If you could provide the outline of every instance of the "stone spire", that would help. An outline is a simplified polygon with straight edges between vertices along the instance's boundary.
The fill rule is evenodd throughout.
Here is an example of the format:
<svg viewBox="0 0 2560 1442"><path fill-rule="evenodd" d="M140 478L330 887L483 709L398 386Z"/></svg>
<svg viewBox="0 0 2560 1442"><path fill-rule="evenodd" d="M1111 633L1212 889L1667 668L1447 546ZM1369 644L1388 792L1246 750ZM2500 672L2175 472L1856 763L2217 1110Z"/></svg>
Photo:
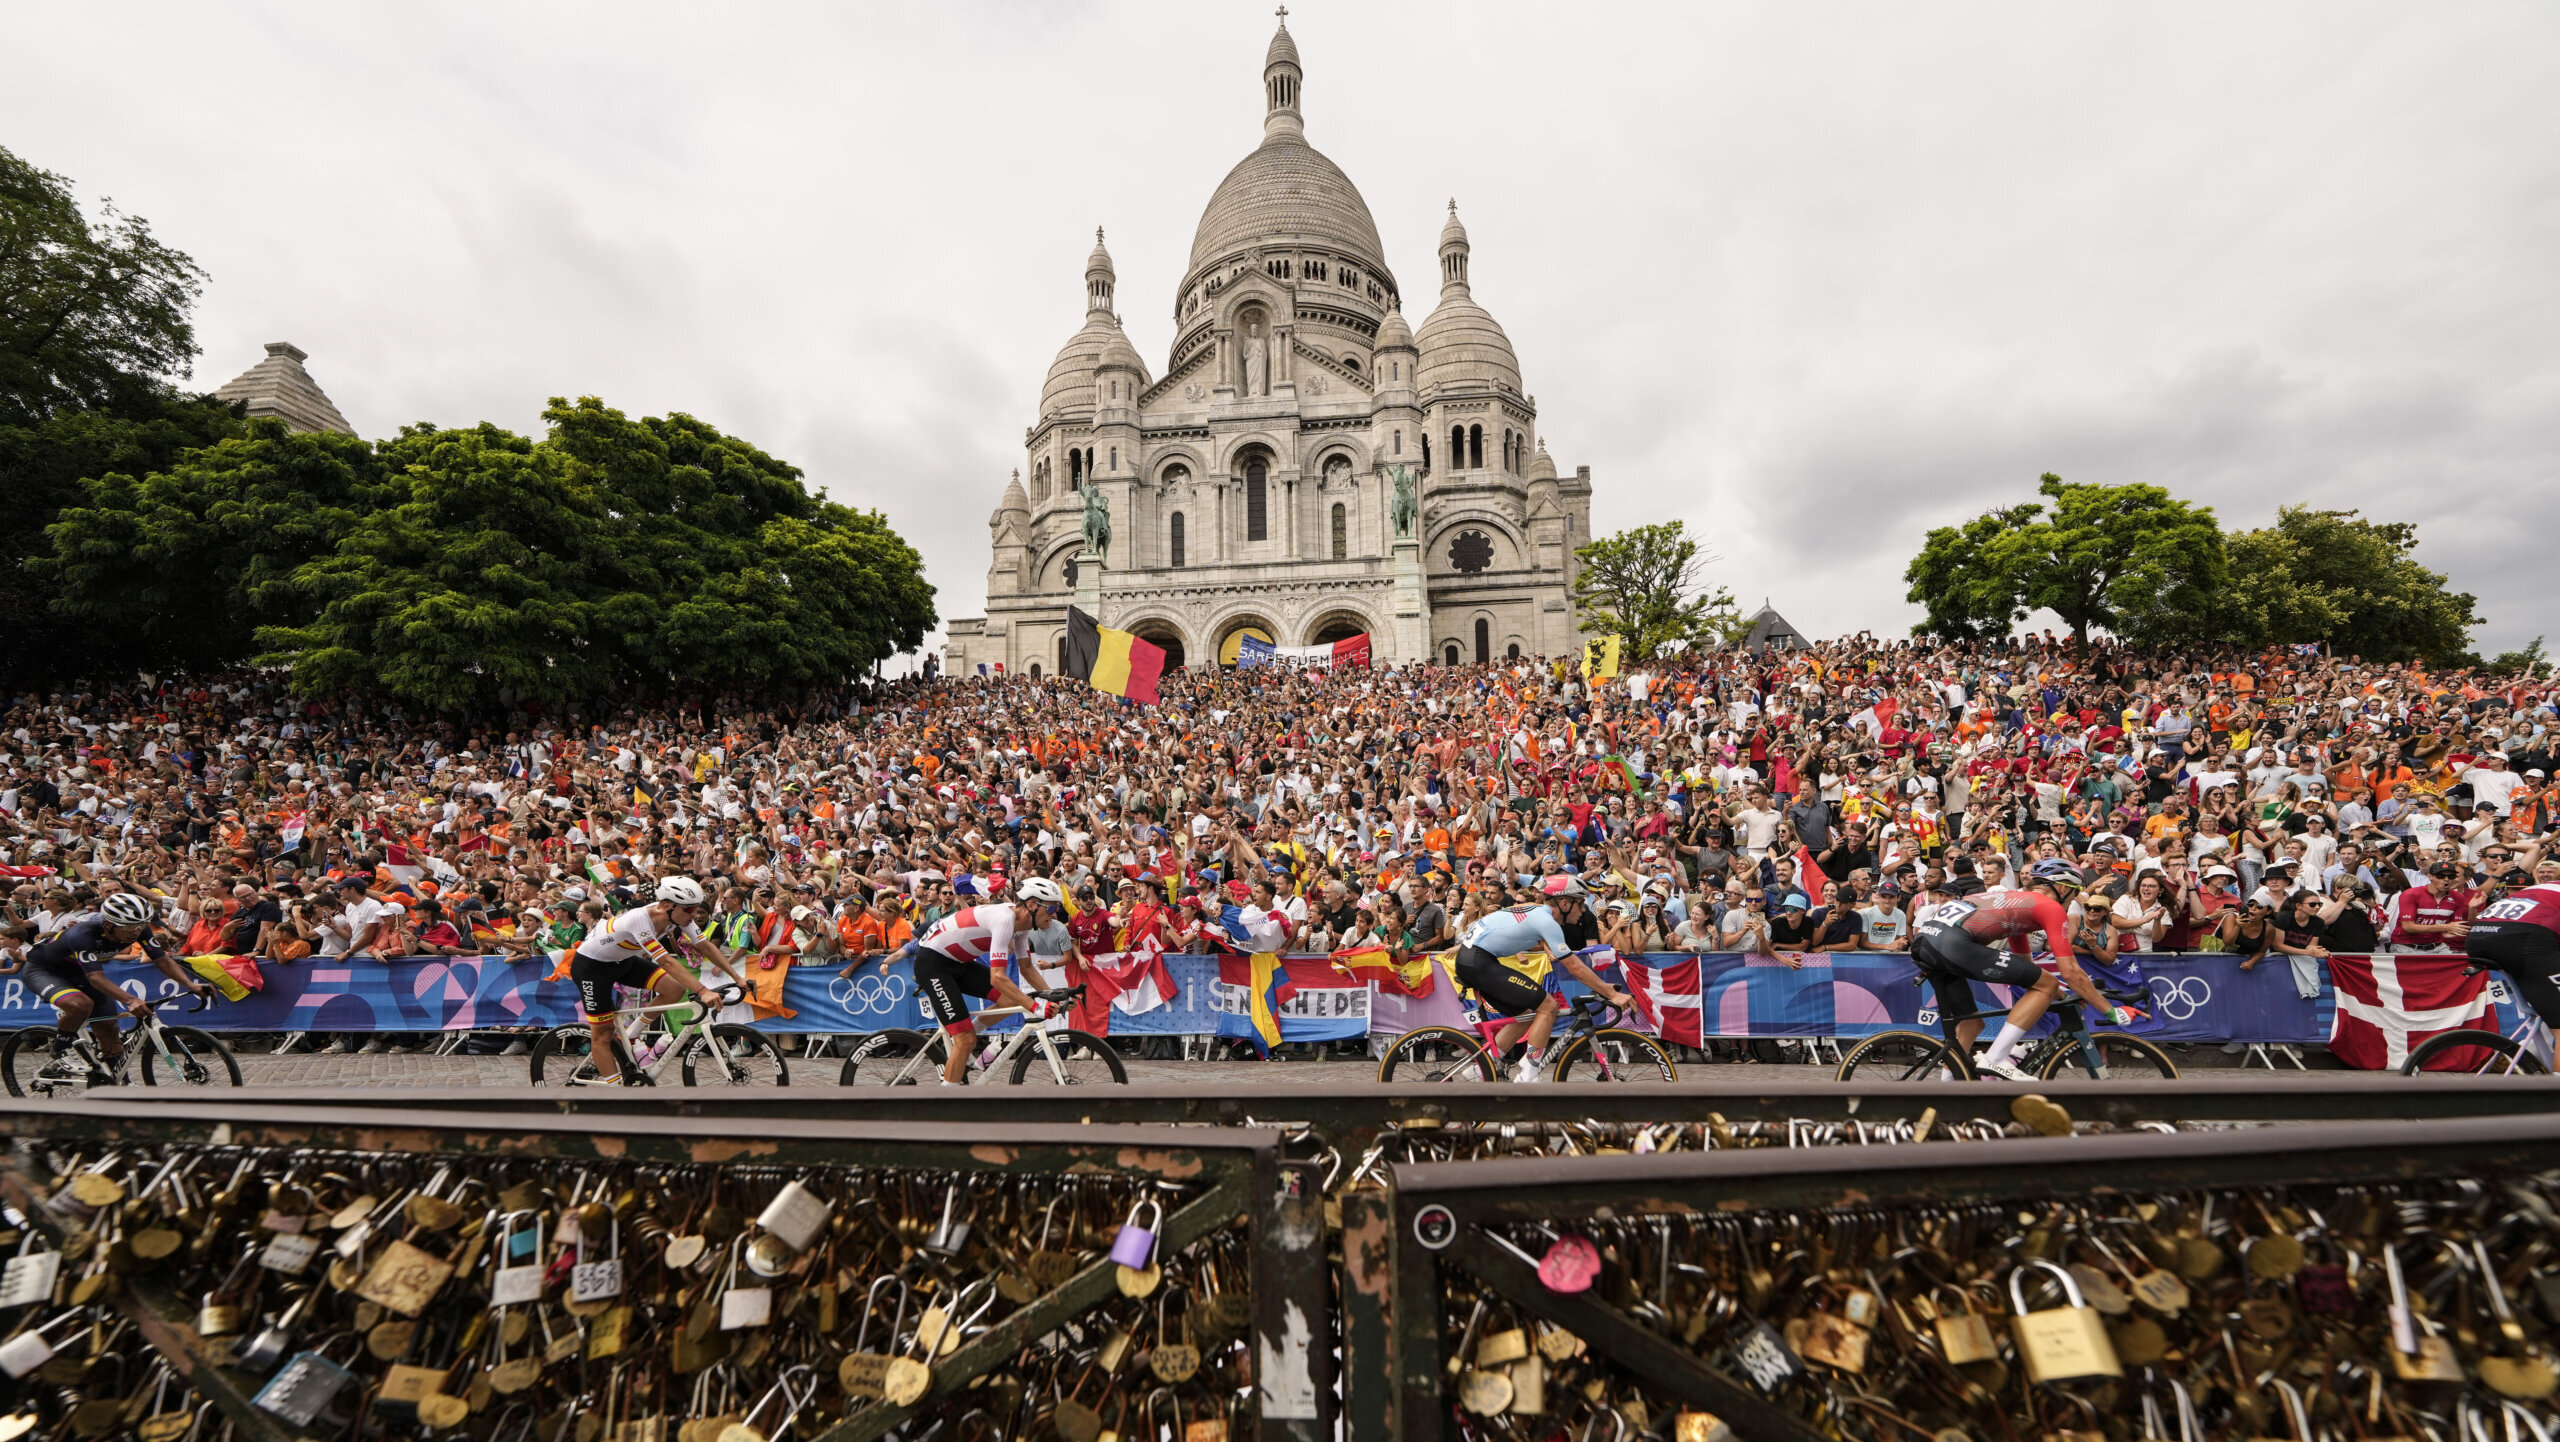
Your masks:
<svg viewBox="0 0 2560 1442"><path fill-rule="evenodd" d="M1300 106L1302 75L1297 49L1285 25L1286 6L1278 8L1279 26L1267 52L1264 76L1266 93L1266 141L1282 136L1302 137L1304 129Z"/></svg>
<svg viewBox="0 0 2560 1442"><path fill-rule="evenodd" d="M1113 314L1114 267L1103 241L1103 229L1098 226L1096 232L1096 245L1088 260L1085 273L1088 291L1088 314Z"/></svg>
<svg viewBox="0 0 2560 1442"><path fill-rule="evenodd" d="M1456 204L1453 197L1449 203L1449 217L1439 238L1439 253L1443 278L1443 294L1465 295L1468 291L1468 262L1470 247L1466 230L1458 216Z"/></svg>
<svg viewBox="0 0 2560 1442"><path fill-rule="evenodd" d="M353 435L353 430L336 406L302 367L308 354L289 342L272 342L265 344L266 358L222 386L214 395L224 402L245 402L248 416L281 419L294 432L334 431Z"/></svg>

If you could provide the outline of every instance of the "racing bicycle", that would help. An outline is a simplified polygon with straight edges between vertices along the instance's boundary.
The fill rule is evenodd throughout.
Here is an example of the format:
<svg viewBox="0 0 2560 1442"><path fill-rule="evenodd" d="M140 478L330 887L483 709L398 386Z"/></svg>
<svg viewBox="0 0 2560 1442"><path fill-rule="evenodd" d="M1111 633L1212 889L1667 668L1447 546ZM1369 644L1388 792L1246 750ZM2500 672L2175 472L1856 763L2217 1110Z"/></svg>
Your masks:
<svg viewBox="0 0 2560 1442"><path fill-rule="evenodd" d="M605 1077L594 1065L592 1033L583 1022L556 1027L537 1041L530 1055L530 1074L533 1084L654 1086L672 1060L684 1086L788 1086L790 1077L783 1054L772 1038L745 1025L711 1022L695 998L689 996L674 1003L618 1010L612 1041L618 1080ZM683 1017L668 1016L665 1044L652 1053L640 1045L651 1018L680 1011L691 1012ZM726 1006L744 997L744 988L734 983L715 989Z"/></svg>
<svg viewBox="0 0 2560 1442"><path fill-rule="evenodd" d="M0 1041L0 1077L11 1096L57 1098L97 1087L123 1084L137 1073L143 1086L240 1086L243 1080L236 1058L221 1040L198 1028L162 1024L156 1012L160 1003L147 1003L143 1012L125 1031L122 1055L112 1066L107 1063L84 1025L73 1037L57 1068L52 1049L58 1030L50 1026L25 1028ZM183 1009L187 1013L201 1012L214 1003L210 994Z"/></svg>
<svg viewBox="0 0 2560 1442"><path fill-rule="evenodd" d="M1117 1051L1102 1037L1064 1025L1063 1008L1084 996L1088 988L1080 986L1032 991L1028 995L1062 1009L1045 1022L1029 1022L984 1047L971 1061L963 1082L974 1081L981 1071L990 1079L1001 1074L1009 1084L1052 1083L1063 1086L1125 1084L1128 1076ZM950 1032L893 1028L865 1035L845 1060L839 1078L840 1085L914 1086L940 1081L948 1051ZM972 1021L979 1025L1023 1014L1020 1007L995 1007L975 1011Z"/></svg>
<svg viewBox="0 0 2560 1442"><path fill-rule="evenodd" d="M2093 1080L2178 1078L2178 1068L2165 1052L2151 1042L2119 1032L2091 1032L2085 1024L2082 1000L2066 990L2048 1008L2057 1030L2020 1048L2015 1065L2029 1076L2046 1080L2083 1075ZM2006 1016L2005 1005L1946 1015L1939 1019L1942 1034L1896 1028L1860 1040L1843 1055L1834 1077L1845 1082L1862 1073L1870 1080L1978 1080L1983 1075L1974 1066L1969 1049L1952 1041L1953 1026L1960 1021ZM1942 1001L1961 978L1939 978L1925 972L1913 980ZM2121 1003L2148 1000L2145 993L2124 993L2101 987L2101 994Z"/></svg>
<svg viewBox="0 0 2560 1442"><path fill-rule="evenodd" d="M1676 1082L1677 1069L1668 1052L1652 1037L1620 1025L1625 1013L1587 993L1569 998L1570 1015L1562 1016L1540 1060L1558 1082ZM1501 1059L1480 1035L1456 1028L1436 1025L1409 1030L1388 1047L1379 1065L1380 1082L1493 1082L1499 1079Z"/></svg>
<svg viewBox="0 0 2560 1442"><path fill-rule="evenodd" d="M2412 1049L2399 1071L2402 1076L2414 1077L2429 1073L2506 1076L2550 1074L2542 1057L2552 1044L2549 1026L2527 1008L2520 1008L2521 1018L2515 1030L2507 1034L2484 1028L2460 1028L2436 1034ZM2475 963L2465 967L2464 976L2495 972L2495 968ZM2499 1000L2506 1000L2500 979L2493 975L2490 983Z"/></svg>

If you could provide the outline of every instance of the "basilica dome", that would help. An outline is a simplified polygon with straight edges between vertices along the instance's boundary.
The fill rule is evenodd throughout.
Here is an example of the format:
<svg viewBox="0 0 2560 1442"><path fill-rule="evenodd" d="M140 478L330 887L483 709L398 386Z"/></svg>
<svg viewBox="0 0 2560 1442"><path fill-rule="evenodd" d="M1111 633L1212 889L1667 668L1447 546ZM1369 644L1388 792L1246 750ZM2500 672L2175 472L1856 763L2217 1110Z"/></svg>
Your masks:
<svg viewBox="0 0 2560 1442"><path fill-rule="evenodd" d="M1266 116L1264 142L1235 166L1213 192L1196 230L1185 285L1209 266L1236 252L1276 242L1329 252L1391 282L1377 228L1363 197L1341 169L1305 142L1298 51L1283 24L1272 40L1265 61Z"/></svg>

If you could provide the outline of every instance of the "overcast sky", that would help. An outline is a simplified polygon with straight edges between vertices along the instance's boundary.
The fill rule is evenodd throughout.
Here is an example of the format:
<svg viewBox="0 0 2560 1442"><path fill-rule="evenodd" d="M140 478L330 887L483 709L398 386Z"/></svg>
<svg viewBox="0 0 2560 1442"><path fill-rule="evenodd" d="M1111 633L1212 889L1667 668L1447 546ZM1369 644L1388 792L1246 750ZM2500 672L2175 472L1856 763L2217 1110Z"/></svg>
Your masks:
<svg viewBox="0 0 2560 1442"><path fill-rule="evenodd" d="M2421 523L2422 559L2480 597L2484 651L2553 631L2552 538L2560 533L2560 7L2547 3L1383 5L1304 0L1288 17L1303 56L1308 137L1363 189L1418 326L1436 295L1432 246L1451 195L1471 230L1475 295L1510 332L1557 464L1592 466L1599 530L1679 516L1712 539L1723 583L1818 634L1909 627L1900 574L1926 528L2031 495L2037 476L2163 484L2246 528L2299 501ZM690 412L796 463L838 500L880 508L924 553L946 617L982 611L986 528L1051 359L1082 319L1081 265L1096 225L1108 227L1125 326L1159 375L1191 235L1214 184L1259 139L1266 4L30 6L0 9L14 63L0 92L0 143L145 217L208 270L196 381L211 389L286 338L363 435L415 421L536 429L545 397L594 394L631 413Z"/></svg>

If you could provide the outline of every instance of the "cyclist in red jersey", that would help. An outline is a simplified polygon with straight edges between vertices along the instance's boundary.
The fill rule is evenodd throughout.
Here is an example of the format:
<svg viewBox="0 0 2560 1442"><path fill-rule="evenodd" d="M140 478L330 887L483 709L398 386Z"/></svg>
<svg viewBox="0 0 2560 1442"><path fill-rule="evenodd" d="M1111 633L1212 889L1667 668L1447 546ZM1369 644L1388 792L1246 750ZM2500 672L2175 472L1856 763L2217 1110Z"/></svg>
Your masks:
<svg viewBox="0 0 2560 1442"><path fill-rule="evenodd" d="M2547 865L2537 867L2538 876L2551 875L2489 904L2472 922L2463 943L2469 957L2509 976L2533 1011L2547 1024L2560 1025L2560 872Z"/></svg>
<svg viewBox="0 0 2560 1442"><path fill-rule="evenodd" d="M1912 955L1922 970L2022 988L1993 1044L1975 1063L1980 1070L2015 1078L2023 1075L2007 1063L2010 1052L2043 1015L2066 981L2099 1016L2122 1026L2140 1014L2108 1002L2077 963L2063 895L2076 892L2084 879L2078 869L2062 862L2041 863L2025 890L1975 891L1938 906L1915 925ZM2030 958L2027 937L2043 931L2056 969L2049 972ZM1956 1023L1956 1041L1969 1049L1981 1030L1979 1018ZM2005 952L1988 943L2007 940ZM1955 1010L1941 997L1941 1010Z"/></svg>

